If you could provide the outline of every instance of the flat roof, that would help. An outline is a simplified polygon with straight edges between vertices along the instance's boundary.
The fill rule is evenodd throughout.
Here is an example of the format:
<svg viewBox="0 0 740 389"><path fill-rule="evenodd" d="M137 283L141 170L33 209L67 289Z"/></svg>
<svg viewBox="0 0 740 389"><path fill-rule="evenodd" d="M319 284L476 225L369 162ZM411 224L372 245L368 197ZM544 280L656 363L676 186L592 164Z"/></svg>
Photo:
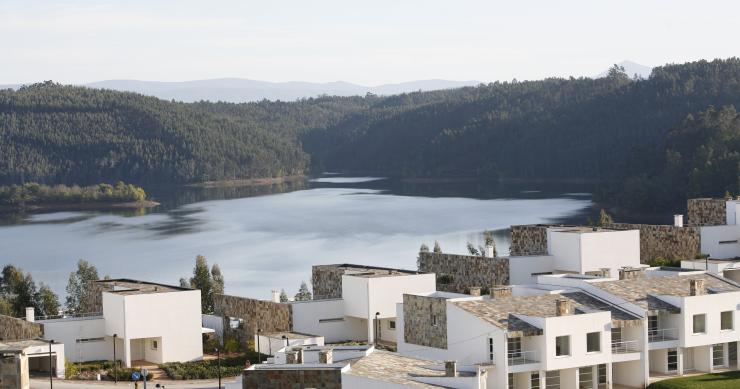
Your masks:
<svg viewBox="0 0 740 389"><path fill-rule="evenodd" d="M528 296L506 297L499 297L486 300L476 300L456 301L452 303L487 322L510 332L512 336L537 335L542 333L542 329L523 321L515 316L515 314L537 317L557 317L556 301L565 299L570 301L575 311L575 315L604 311L611 312L613 322L620 324L629 321L641 319L615 306L582 292L562 292L564 293Z"/></svg>
<svg viewBox="0 0 740 389"><path fill-rule="evenodd" d="M429 368L433 366L444 366L443 362L408 357L395 353L381 350L377 350L369 355L361 358L351 364L351 369L345 374L363 377L396 384L406 385L427 388L438 388L441 386L424 383L413 380L414 377L445 377L445 372L443 368L441 370ZM462 372L458 371L458 376L462 377L469 376L474 376L474 374L469 372Z"/></svg>
<svg viewBox="0 0 740 389"><path fill-rule="evenodd" d="M411 270L392 268L351 264L344 263L346 264L320 265L315 265L318 267L333 267L343 269L345 270L345 274L360 277L373 278L377 277L400 276L423 274L425 274L420 272Z"/></svg>
<svg viewBox="0 0 740 389"><path fill-rule="evenodd" d="M647 310L670 310L674 311L678 308L654 296L663 295L682 297L690 296L689 280L696 279L704 280L705 293L716 293L740 291L740 286L732 281L705 273L686 275L674 275L658 277L649 277L621 280L599 281L590 284L594 286L624 299Z"/></svg>
<svg viewBox="0 0 740 389"><path fill-rule="evenodd" d="M264 337L281 339L285 338L290 339L307 339L314 338L322 336L296 332L280 331L275 332L271 332L261 333L259 335Z"/></svg>
<svg viewBox="0 0 740 389"><path fill-rule="evenodd" d="M568 227L560 228L556 227L554 231L556 232L575 233L580 234L591 233L608 232L629 231L627 230L622 230L599 227L575 226L577 227Z"/></svg>
<svg viewBox="0 0 740 389"><path fill-rule="evenodd" d="M0 342L0 352L21 352L29 347L44 346L48 345L48 342L43 341L33 339L35 340L24 340L4 342Z"/></svg>
<svg viewBox="0 0 740 389"><path fill-rule="evenodd" d="M117 279L107 279L95 281L97 283L114 287L112 290L103 290L106 292L127 295L144 294L161 293L165 293L183 291L190 291L195 289L145 281L121 278Z"/></svg>

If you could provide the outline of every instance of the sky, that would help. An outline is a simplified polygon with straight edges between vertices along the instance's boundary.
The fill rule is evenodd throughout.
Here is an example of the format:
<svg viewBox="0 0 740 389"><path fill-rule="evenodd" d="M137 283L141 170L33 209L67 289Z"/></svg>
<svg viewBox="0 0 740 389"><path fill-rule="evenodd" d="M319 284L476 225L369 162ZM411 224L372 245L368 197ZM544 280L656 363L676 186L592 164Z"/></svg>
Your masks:
<svg viewBox="0 0 740 389"><path fill-rule="evenodd" d="M625 59L649 66L738 56L740 1L629 0L617 2L604 1L392 0L355 1L351 0L281 0L189 1L128 0L124 1L0 0L0 84L24 83L50 79L62 83L82 83L110 79L129 79L171 81L232 77L271 81L344 81L372 85L433 78L482 81L539 79L552 76L592 76Z"/></svg>

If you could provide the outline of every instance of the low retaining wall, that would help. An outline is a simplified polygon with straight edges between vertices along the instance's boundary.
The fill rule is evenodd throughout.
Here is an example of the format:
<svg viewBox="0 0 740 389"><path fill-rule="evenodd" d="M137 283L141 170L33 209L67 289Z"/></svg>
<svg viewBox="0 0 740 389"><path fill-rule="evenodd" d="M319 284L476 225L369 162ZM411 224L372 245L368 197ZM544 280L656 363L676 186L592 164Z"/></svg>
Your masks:
<svg viewBox="0 0 740 389"><path fill-rule="evenodd" d="M38 338L43 336L43 325L39 323L34 323L4 315L0 315L0 341L25 340Z"/></svg>

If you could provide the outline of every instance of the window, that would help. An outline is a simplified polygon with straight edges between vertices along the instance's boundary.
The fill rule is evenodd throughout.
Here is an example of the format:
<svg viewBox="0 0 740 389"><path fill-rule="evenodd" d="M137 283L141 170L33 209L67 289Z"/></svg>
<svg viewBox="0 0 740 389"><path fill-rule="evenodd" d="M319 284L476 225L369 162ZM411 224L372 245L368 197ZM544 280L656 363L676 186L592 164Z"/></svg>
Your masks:
<svg viewBox="0 0 740 389"><path fill-rule="evenodd" d="M437 316L433 314L431 316L431 325L434 327L436 327L438 324Z"/></svg>
<svg viewBox="0 0 740 389"><path fill-rule="evenodd" d="M156 340L152 340L151 343L151 349L153 350L157 350L158 348L158 341Z"/></svg>
<svg viewBox="0 0 740 389"><path fill-rule="evenodd" d="M720 241L717 243L722 244L737 244L738 242L738 240L727 240L725 241Z"/></svg>
<svg viewBox="0 0 740 389"><path fill-rule="evenodd" d="M507 338L507 348L508 354L510 358L515 357L513 358L518 358L522 356L522 352L521 339L520 337Z"/></svg>
<svg viewBox="0 0 740 389"><path fill-rule="evenodd" d="M495 357L494 352L494 342L493 338L488 338L488 351L489 359L490 361L494 361Z"/></svg>
<svg viewBox="0 0 740 389"><path fill-rule="evenodd" d="M560 389L560 379L559 370L554 370L552 371L547 371L546 374L546 389Z"/></svg>
<svg viewBox="0 0 740 389"><path fill-rule="evenodd" d="M611 340L612 344L618 343L622 342L622 329L621 327L611 328Z"/></svg>
<svg viewBox="0 0 740 389"><path fill-rule="evenodd" d="M593 386L593 366L586 366L578 368L579 382L579 389L591 389Z"/></svg>
<svg viewBox="0 0 740 389"><path fill-rule="evenodd" d="M556 356L570 356L570 336L558 336L555 340Z"/></svg>
<svg viewBox="0 0 740 389"><path fill-rule="evenodd" d="M658 329L658 316L656 315L652 315L648 316L648 330L649 334L656 334Z"/></svg>
<svg viewBox="0 0 740 389"><path fill-rule="evenodd" d="M513 373L508 373L508 388L510 389L514 389L514 377Z"/></svg>
<svg viewBox="0 0 740 389"><path fill-rule="evenodd" d="M714 344L712 347L712 351L713 365L714 367L723 366L724 366L724 344Z"/></svg>
<svg viewBox="0 0 740 389"><path fill-rule="evenodd" d="M677 351L676 349L672 349L667 351L667 370L670 371L676 371L678 366Z"/></svg>
<svg viewBox="0 0 740 389"><path fill-rule="evenodd" d="M706 315L704 314L696 314L698 315L693 315L693 333L696 334L704 333L706 332L706 328L705 324Z"/></svg>
<svg viewBox="0 0 740 389"><path fill-rule="evenodd" d="M540 377L538 372L532 372L530 376L530 389L540 389Z"/></svg>
<svg viewBox="0 0 740 389"><path fill-rule="evenodd" d="M96 342L100 342L105 341L105 338L101 337L97 338L88 338L76 339L76 343L83 343Z"/></svg>
<svg viewBox="0 0 740 389"><path fill-rule="evenodd" d="M607 380L607 369L606 364L599 364L598 367L598 383L601 384L606 384Z"/></svg>
<svg viewBox="0 0 740 389"><path fill-rule="evenodd" d="M394 320L390 320L388 323L388 328L392 330L395 330L396 328L396 322Z"/></svg>
<svg viewBox="0 0 740 389"><path fill-rule="evenodd" d="M600 352L601 350L601 342L600 337L601 333L599 332L593 332L587 334L587 352L591 353L594 352Z"/></svg>
<svg viewBox="0 0 740 389"><path fill-rule="evenodd" d="M342 317L338 318L333 318L319 319L319 323L323 323L338 322L343 322L345 319Z"/></svg>
<svg viewBox="0 0 740 389"><path fill-rule="evenodd" d="M734 328L733 317L734 312L732 311L723 311L725 312L721 312L721 330L731 330Z"/></svg>

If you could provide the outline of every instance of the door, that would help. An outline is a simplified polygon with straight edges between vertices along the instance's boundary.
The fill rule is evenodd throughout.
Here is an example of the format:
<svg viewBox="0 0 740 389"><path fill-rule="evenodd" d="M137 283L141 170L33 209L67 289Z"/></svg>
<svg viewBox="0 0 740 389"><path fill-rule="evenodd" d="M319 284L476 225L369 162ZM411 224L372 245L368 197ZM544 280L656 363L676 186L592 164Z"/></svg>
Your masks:
<svg viewBox="0 0 740 389"><path fill-rule="evenodd" d="M694 370L694 349L692 348L686 348L684 349L683 358L683 362L684 372Z"/></svg>

